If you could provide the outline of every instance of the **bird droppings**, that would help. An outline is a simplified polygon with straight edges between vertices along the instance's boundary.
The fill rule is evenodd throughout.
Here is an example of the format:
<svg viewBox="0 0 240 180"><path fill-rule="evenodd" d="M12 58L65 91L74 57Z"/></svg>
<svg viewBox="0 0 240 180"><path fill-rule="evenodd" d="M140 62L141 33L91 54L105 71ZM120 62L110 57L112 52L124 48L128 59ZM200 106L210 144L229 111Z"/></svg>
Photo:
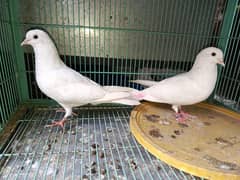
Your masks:
<svg viewBox="0 0 240 180"><path fill-rule="evenodd" d="M137 166L136 162L132 159L130 159L129 164L130 162L130 167L135 170L136 170L138 166Z"/></svg>
<svg viewBox="0 0 240 180"><path fill-rule="evenodd" d="M91 173L94 174L97 172L96 167L92 167L91 169Z"/></svg>
<svg viewBox="0 0 240 180"><path fill-rule="evenodd" d="M119 164L116 164L115 166L116 170L121 170L122 168L123 167Z"/></svg>
<svg viewBox="0 0 240 180"><path fill-rule="evenodd" d="M104 156L104 152L101 152L99 156L101 159L104 158L105 154Z"/></svg>
<svg viewBox="0 0 240 180"><path fill-rule="evenodd" d="M99 148L99 144L98 144L95 143L90 146L94 149Z"/></svg>
<svg viewBox="0 0 240 180"><path fill-rule="evenodd" d="M101 175L105 175L106 173L106 169L102 168L100 171Z"/></svg>
<svg viewBox="0 0 240 180"><path fill-rule="evenodd" d="M46 151L50 151L51 149L51 144L47 144L43 146L43 149L46 153Z"/></svg>
<svg viewBox="0 0 240 180"><path fill-rule="evenodd" d="M179 130L174 130L174 134L179 135L181 134Z"/></svg>
<svg viewBox="0 0 240 180"><path fill-rule="evenodd" d="M76 134L75 130L72 130L69 132L71 135L75 135Z"/></svg>
<svg viewBox="0 0 240 180"><path fill-rule="evenodd" d="M33 170L34 169L37 169L39 167L40 163L37 161L35 161L32 165Z"/></svg>
<svg viewBox="0 0 240 180"><path fill-rule="evenodd" d="M171 138L175 139L177 137L175 135L171 135Z"/></svg>
<svg viewBox="0 0 240 180"><path fill-rule="evenodd" d="M160 117L159 115L152 114L150 115L146 114L143 116L147 119L146 120L153 122L158 122Z"/></svg>
<svg viewBox="0 0 240 180"><path fill-rule="evenodd" d="M149 135L156 138L163 138L163 136L159 131L159 129L153 129L149 131Z"/></svg>
<svg viewBox="0 0 240 180"><path fill-rule="evenodd" d="M209 122L204 122L203 121L204 125L209 126L212 124Z"/></svg>
<svg viewBox="0 0 240 180"><path fill-rule="evenodd" d="M107 132L110 133L113 131L112 128L107 128Z"/></svg>
<svg viewBox="0 0 240 180"><path fill-rule="evenodd" d="M208 118L211 119L215 119L215 117L211 115L209 115Z"/></svg>
<svg viewBox="0 0 240 180"><path fill-rule="evenodd" d="M172 123L166 119L162 119L164 120L159 120L159 124L164 125L170 125Z"/></svg>
<svg viewBox="0 0 240 180"><path fill-rule="evenodd" d="M186 123L178 123L179 126L184 128L189 127Z"/></svg>
<svg viewBox="0 0 240 180"><path fill-rule="evenodd" d="M97 163L94 161L91 163L91 167L94 166L96 166Z"/></svg>
<svg viewBox="0 0 240 180"><path fill-rule="evenodd" d="M240 170L240 168L237 164L223 161L217 159L217 158L209 156L210 155L205 155L203 158L213 165L215 167L219 169L228 170Z"/></svg>
<svg viewBox="0 0 240 180"><path fill-rule="evenodd" d="M222 138L223 137L217 137L216 139L215 137L215 142L216 140L217 144L228 146L232 146L234 143L231 142Z"/></svg>
<svg viewBox="0 0 240 180"><path fill-rule="evenodd" d="M92 155L96 155L96 150L92 150L91 153Z"/></svg>
<svg viewBox="0 0 240 180"><path fill-rule="evenodd" d="M196 147L194 149L195 151L200 152L200 148Z"/></svg>
<svg viewBox="0 0 240 180"><path fill-rule="evenodd" d="M159 166L157 166L157 170L160 171L163 169Z"/></svg>
<svg viewBox="0 0 240 180"><path fill-rule="evenodd" d="M89 179L87 175L83 175L82 178L82 180L88 180Z"/></svg>

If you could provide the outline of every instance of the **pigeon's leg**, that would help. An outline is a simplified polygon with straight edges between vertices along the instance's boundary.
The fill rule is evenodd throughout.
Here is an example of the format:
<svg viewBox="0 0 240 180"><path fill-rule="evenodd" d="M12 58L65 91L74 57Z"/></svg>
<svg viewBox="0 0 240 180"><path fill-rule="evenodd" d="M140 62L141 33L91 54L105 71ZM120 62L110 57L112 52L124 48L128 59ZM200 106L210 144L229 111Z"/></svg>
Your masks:
<svg viewBox="0 0 240 180"><path fill-rule="evenodd" d="M65 114L62 120L58 121L53 121L52 124L46 126L44 127L49 127L60 126L63 130L64 128L64 124L66 120L67 122L67 117L69 117L72 113L72 108L70 107L64 107L66 113Z"/></svg>
<svg viewBox="0 0 240 180"><path fill-rule="evenodd" d="M181 106L173 105L172 107L176 113L176 120L180 123L186 123L187 118L188 119L192 119L196 117L194 116L193 116L187 113L182 110Z"/></svg>
<svg viewBox="0 0 240 180"><path fill-rule="evenodd" d="M59 112L65 112L64 108L60 108L56 110L57 114ZM78 116L78 114L73 112L72 111L71 115Z"/></svg>

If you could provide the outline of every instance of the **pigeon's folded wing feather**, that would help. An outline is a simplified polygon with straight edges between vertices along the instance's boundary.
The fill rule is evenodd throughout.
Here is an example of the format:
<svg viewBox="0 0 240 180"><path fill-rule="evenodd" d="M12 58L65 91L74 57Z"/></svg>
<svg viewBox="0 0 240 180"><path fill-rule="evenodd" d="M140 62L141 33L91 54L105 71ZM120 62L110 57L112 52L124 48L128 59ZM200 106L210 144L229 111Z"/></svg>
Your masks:
<svg viewBox="0 0 240 180"><path fill-rule="evenodd" d="M144 90L143 89L143 93L147 96L143 99L158 102L174 104L180 104L184 105L188 104L192 104L199 101L199 99L203 98L201 93L202 91L201 89L196 82L187 76L183 75L179 75L174 77L166 79L158 83L158 84Z"/></svg>

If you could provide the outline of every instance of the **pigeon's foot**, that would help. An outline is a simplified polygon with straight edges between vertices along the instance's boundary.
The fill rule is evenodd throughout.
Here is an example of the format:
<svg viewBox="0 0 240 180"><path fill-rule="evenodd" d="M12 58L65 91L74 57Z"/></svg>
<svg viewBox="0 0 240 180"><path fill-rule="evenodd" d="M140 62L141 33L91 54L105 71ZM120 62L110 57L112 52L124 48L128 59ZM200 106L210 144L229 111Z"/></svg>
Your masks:
<svg viewBox="0 0 240 180"><path fill-rule="evenodd" d="M55 113L64 112L66 111L62 108L60 108L55 111L57 112ZM78 116L78 114L73 112L72 113L73 116Z"/></svg>
<svg viewBox="0 0 240 180"><path fill-rule="evenodd" d="M46 127L50 127L59 126L63 129L64 129L64 124L66 120L67 122L67 119L65 118L61 119L63 120L57 121L53 121L52 124L44 126Z"/></svg>
<svg viewBox="0 0 240 180"><path fill-rule="evenodd" d="M176 113L176 120L180 123L181 123L185 124L187 119L193 119L197 117L192 115L191 115L181 110L180 112Z"/></svg>

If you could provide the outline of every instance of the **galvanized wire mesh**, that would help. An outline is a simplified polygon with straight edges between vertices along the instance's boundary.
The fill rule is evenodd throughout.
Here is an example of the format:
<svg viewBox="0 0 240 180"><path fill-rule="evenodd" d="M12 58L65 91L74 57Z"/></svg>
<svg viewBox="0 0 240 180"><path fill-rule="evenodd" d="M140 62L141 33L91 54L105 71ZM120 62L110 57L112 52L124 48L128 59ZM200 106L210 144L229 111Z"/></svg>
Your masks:
<svg viewBox="0 0 240 180"><path fill-rule="evenodd" d="M129 114L132 108L107 106L105 107L82 107L76 111L79 115L73 118L67 123L66 130L64 134L57 128L44 128L45 125L56 119L62 117L63 113L56 113L56 109L51 108L37 108L29 111L22 119L18 121L19 124L15 134L3 151L0 162L2 165L0 172L1 179L89 179L177 179L199 179L184 173L173 168L158 160L141 147L129 132Z"/></svg>

